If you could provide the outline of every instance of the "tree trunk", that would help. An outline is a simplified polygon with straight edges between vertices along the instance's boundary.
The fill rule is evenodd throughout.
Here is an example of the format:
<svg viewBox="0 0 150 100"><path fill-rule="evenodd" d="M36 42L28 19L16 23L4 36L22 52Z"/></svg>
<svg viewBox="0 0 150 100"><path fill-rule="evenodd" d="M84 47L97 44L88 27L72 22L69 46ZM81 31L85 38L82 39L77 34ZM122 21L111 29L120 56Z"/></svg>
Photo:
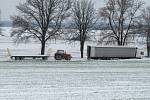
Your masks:
<svg viewBox="0 0 150 100"><path fill-rule="evenodd" d="M147 46L147 55L149 58L150 54L150 46Z"/></svg>
<svg viewBox="0 0 150 100"><path fill-rule="evenodd" d="M120 41L118 39L117 42L118 46L121 46L122 45Z"/></svg>
<svg viewBox="0 0 150 100"><path fill-rule="evenodd" d="M84 51L84 41L82 41L80 42L80 46L81 58L83 58L84 57L84 53L83 55Z"/></svg>
<svg viewBox="0 0 150 100"><path fill-rule="evenodd" d="M44 55L45 53L45 41L42 41L41 44L41 55Z"/></svg>
<svg viewBox="0 0 150 100"><path fill-rule="evenodd" d="M147 37L147 55L149 58L150 54L150 30L148 30Z"/></svg>
<svg viewBox="0 0 150 100"><path fill-rule="evenodd" d="M117 45L120 46L124 46L125 44L125 42L117 40Z"/></svg>

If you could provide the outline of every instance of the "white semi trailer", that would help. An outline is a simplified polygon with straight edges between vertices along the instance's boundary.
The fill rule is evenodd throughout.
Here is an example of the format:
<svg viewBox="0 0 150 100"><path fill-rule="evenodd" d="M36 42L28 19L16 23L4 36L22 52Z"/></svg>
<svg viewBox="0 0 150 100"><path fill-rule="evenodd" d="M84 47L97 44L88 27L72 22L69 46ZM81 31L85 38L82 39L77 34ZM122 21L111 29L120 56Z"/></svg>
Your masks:
<svg viewBox="0 0 150 100"><path fill-rule="evenodd" d="M117 46L113 47L115 46L110 47L112 46L97 47L93 46L87 46L87 58L90 59L116 59L114 58L125 59L136 58L137 52L137 48L135 47L131 47Z"/></svg>

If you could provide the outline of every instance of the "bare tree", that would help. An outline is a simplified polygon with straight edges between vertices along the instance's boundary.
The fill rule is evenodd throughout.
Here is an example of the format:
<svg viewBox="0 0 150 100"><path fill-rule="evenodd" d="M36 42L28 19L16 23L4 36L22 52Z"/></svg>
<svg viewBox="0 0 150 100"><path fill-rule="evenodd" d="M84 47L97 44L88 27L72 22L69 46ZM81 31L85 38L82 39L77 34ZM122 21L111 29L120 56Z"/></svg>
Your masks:
<svg viewBox="0 0 150 100"><path fill-rule="evenodd" d="M75 1L73 5L72 11L73 15L72 13L73 22L76 30L78 31L71 35L74 37L77 37L80 42L80 46L81 58L83 58L84 54L83 56L84 46L85 42L89 35L89 30L93 27L95 22L96 22L95 18L95 14L94 3L90 0L77 0L79 1Z"/></svg>
<svg viewBox="0 0 150 100"><path fill-rule="evenodd" d="M107 32L108 33L104 36L106 40L106 37L110 39L112 39L112 41L114 41L119 45L125 45L127 41L128 36L129 38L129 34L132 30L131 29L132 26L134 26L134 21L138 15L138 13L140 9L144 3L142 1L138 0L106 0L106 4L105 7L101 8L100 9L100 16L107 22L109 26L111 31Z"/></svg>
<svg viewBox="0 0 150 100"><path fill-rule="evenodd" d="M40 41L41 43L41 55L44 55L45 49L45 45L48 40L55 39L60 35L62 21L68 16L68 12L71 6L70 7L71 3L70 0L27 0L25 3L21 4L20 3L18 7L17 5L17 9L20 11L20 15L12 16L13 26L13 30L11 36L15 37L16 40L14 41L18 42L25 41L31 39L35 39Z"/></svg>
<svg viewBox="0 0 150 100"><path fill-rule="evenodd" d="M144 37L146 37L146 41L147 51L147 55L149 58L150 54L150 7L147 7L141 10L141 16L139 21L138 19L139 30L140 28L141 32L143 32L144 33Z"/></svg>

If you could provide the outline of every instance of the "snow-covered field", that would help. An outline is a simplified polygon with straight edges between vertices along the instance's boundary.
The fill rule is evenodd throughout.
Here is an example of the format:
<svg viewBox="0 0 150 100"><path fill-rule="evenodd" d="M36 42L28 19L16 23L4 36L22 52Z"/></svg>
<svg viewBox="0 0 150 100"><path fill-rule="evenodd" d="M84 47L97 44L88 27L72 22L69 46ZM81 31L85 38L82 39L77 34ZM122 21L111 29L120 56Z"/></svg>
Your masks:
<svg viewBox="0 0 150 100"><path fill-rule="evenodd" d="M150 100L150 59L145 59L143 60L123 60L101 61L69 61L71 62L61 61L58 62L54 61L16 61L12 61L0 62L0 100Z"/></svg>

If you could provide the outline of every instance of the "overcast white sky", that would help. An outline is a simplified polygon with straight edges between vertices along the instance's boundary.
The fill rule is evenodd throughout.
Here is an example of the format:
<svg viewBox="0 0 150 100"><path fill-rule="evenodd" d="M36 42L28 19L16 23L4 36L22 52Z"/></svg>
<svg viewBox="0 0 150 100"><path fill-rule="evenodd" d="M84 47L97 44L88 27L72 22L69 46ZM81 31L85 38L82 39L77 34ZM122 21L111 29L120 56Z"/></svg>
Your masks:
<svg viewBox="0 0 150 100"><path fill-rule="evenodd" d="M20 4L18 3L21 2L26 1L24 0L1 0L0 2L1 16L1 20L9 20L10 16L16 14L16 5ZM95 6L98 8L102 7L103 3L104 0L92 0L95 2ZM144 1L147 3L145 4L150 6L150 0L144 0Z"/></svg>

